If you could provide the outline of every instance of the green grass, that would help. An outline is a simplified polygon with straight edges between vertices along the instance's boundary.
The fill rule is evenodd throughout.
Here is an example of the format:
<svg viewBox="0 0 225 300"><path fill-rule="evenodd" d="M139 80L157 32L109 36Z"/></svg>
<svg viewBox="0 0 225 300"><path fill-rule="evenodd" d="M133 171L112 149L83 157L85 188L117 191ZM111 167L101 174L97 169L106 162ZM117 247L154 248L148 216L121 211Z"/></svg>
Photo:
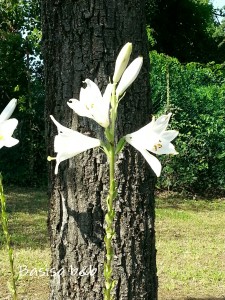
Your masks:
<svg viewBox="0 0 225 300"><path fill-rule="evenodd" d="M159 281L159 298L163 300L182 299L206 299L210 300L217 299L225 299L225 253L224 248L225 242L224 238L225 226L225 220L224 216L225 208L225 200L186 200L174 195L171 197L161 197L157 199L156 219L157 245L158 252L157 261Z"/></svg>
<svg viewBox="0 0 225 300"><path fill-rule="evenodd" d="M157 252L157 262L159 281L159 300L167 300L178 299L182 300L193 299L206 300L225 299L225 219L224 215L225 209L225 199L204 200L200 199L193 200L181 198L174 194L170 196L161 194L157 199L156 218ZM12 236L17 272L21 268L27 266L28 270L34 272L19 279L19 299L34 300L48 300L48 276L38 276L34 273L39 269L48 270L50 263L50 254L47 227L47 211L48 207L46 191L17 188L10 188L6 193L10 232ZM9 299L9 293L7 289L7 281L9 277L9 270L7 253L3 246L2 232L0 227L0 300Z"/></svg>
<svg viewBox="0 0 225 300"><path fill-rule="evenodd" d="M39 270L41 268L45 270L49 268L50 262L50 254L47 227L47 213L48 207L46 191L36 190L32 189L12 188L5 191L7 204L7 209L9 221L9 228L12 238L15 260L15 266L18 273L20 270L22 275L18 282L19 299L34 300L39 299L43 300L48 299L48 276L35 276L35 269ZM7 252L3 246L3 235L0 227L0 284L1 290L0 295L0 299L10 299L7 287L7 282L9 279L9 269ZM33 273L25 275L25 267L31 272L33 269Z"/></svg>

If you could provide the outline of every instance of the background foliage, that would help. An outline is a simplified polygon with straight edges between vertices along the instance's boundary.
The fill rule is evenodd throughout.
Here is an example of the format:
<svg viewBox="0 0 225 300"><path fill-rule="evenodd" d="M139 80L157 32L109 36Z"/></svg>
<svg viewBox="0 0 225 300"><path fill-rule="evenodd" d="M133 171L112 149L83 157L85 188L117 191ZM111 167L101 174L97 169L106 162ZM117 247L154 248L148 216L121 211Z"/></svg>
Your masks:
<svg viewBox="0 0 225 300"><path fill-rule="evenodd" d="M45 178L46 171L44 136L44 95L43 84L42 63L40 57L40 41L41 37L40 24L40 11L38 1L26 0L2 0L0 10L0 112L6 106L10 99L14 98L18 98L18 105L16 110L13 115L20 121L16 133L16 137L21 141L18 145L10 149L2 148L0 154L0 170L3 174L5 180L18 185L39 185L46 181Z"/></svg>
<svg viewBox="0 0 225 300"><path fill-rule="evenodd" d="M162 189L185 190L192 192L223 192L225 183L224 173L225 159L224 107L225 95L225 19L218 19L225 15L225 8L216 11L209 0L148 0L146 8L147 14L147 30L150 48L151 69L150 80L152 91L152 99L154 106L154 114L158 114L173 111L172 127L179 130L180 134L176 141L176 146L180 154L175 157L160 157L164 166L162 176L158 182L158 187ZM46 158L44 136L44 96L43 73L40 44L41 38L40 6L39 1L29 0L1 0L0 13L0 112L13 97L18 98L18 106L13 116L19 119L19 124L16 134L21 143L10 149L2 148L0 152L0 169L8 183L20 185L39 185L46 182Z"/></svg>
<svg viewBox="0 0 225 300"><path fill-rule="evenodd" d="M225 162L225 125L224 121L225 115L225 64L220 65L213 63L202 65L198 63L190 63L183 65L176 59L153 51L150 55L152 69L150 79L154 109L159 114L170 111L174 113L170 127L178 129L180 133L175 143L179 155L173 157L161 156L160 158L164 167L163 173L158 182L158 188L166 189L179 190L177 191L187 190L191 192L224 192L225 184L225 174L224 170Z"/></svg>

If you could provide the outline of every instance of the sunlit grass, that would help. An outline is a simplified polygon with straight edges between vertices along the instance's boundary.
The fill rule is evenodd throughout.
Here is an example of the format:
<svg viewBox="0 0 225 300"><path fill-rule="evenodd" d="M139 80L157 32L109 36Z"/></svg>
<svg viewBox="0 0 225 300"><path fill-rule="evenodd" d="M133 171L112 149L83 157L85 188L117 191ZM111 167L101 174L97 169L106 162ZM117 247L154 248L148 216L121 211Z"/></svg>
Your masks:
<svg viewBox="0 0 225 300"><path fill-rule="evenodd" d="M48 207L46 191L30 189L11 188L9 191L5 190L7 201L7 209L9 221L9 228L12 238L14 251L16 272L21 275L18 284L19 299L29 299L34 300L39 299L43 300L48 299L48 276L37 276L37 270L41 269L45 270L49 269L50 261L50 254L47 227L47 213ZM0 299L10 299L7 287L7 280L9 280L9 271L7 251L3 245L3 235L0 227L0 286L1 288Z"/></svg>
<svg viewBox="0 0 225 300"><path fill-rule="evenodd" d="M161 194L157 199L156 217L157 259L159 282L159 300L185 299L214 300L220 300L225 299L225 212L225 199L205 200L192 200L174 195L170 196ZM11 231L15 257L16 271L28 269L28 275L23 272L19 282L19 299L28 300L48 300L48 276L37 274L40 269L47 271L50 265L50 254L47 227L47 214L48 207L46 191L30 189L10 188L6 193L10 233ZM10 299L6 284L9 277L9 270L7 253L2 244L2 232L0 227L0 299Z"/></svg>
<svg viewBox="0 0 225 300"><path fill-rule="evenodd" d="M156 222L158 256L157 260L159 280L159 298L163 300L182 299L206 299L210 300L217 299L224 299L225 295L225 253L224 249L225 241L224 237L225 227L225 217L224 219L225 204L225 200L187 200L172 196L172 198L163 198L157 199Z"/></svg>

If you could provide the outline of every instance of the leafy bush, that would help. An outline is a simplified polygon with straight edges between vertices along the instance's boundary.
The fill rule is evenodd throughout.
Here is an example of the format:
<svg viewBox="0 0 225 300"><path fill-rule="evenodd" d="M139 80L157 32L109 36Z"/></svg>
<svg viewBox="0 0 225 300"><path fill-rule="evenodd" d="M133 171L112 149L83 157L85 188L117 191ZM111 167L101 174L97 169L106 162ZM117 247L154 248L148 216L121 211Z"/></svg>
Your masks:
<svg viewBox="0 0 225 300"><path fill-rule="evenodd" d="M194 63L183 65L176 59L152 51L150 55L151 63L151 70L150 79L152 94L154 113L160 114L171 111L173 114L171 125L172 129L177 129L180 133L175 142L179 155L175 157L160 157L164 166L162 175L158 182L158 187L164 189L171 189L180 191L184 190L196 193L196 192L219 193L224 192L225 184L225 174L224 170L225 162L225 125L224 121L225 115L225 65L219 65L212 63L205 65Z"/></svg>

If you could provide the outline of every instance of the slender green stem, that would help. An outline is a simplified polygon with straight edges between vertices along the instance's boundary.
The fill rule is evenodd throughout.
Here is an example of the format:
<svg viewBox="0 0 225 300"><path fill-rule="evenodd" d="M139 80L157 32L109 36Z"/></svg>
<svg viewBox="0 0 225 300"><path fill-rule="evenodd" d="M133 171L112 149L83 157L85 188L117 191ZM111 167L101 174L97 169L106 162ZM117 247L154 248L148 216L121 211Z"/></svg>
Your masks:
<svg viewBox="0 0 225 300"><path fill-rule="evenodd" d="M114 85L111 102L111 122L109 130L110 132L110 139L108 140L109 144L109 152L108 156L109 162L109 178L110 182L109 189L109 193L107 199L107 213L105 217L106 226L105 229L106 234L104 239L106 248L106 259L104 267L105 286L104 293L104 300L113 300L112 291L115 285L115 281L113 280L112 271L112 262L114 254L113 251L112 240L115 234L113 220L114 222L115 211L113 208L113 201L116 197L115 174L115 141L114 143L115 135L115 125L117 114L117 101L115 93L115 85Z"/></svg>
<svg viewBox="0 0 225 300"><path fill-rule="evenodd" d="M3 179L1 173L0 175L0 191L1 211L1 218L3 231L5 238L6 245L8 252L10 266L11 276L10 292L11 292L13 300L17 300L17 290L16 283L17 279L16 277L14 265L14 261L13 250L11 246L11 237L9 233L8 226L8 219L6 211L6 202L3 188L2 179Z"/></svg>
<svg viewBox="0 0 225 300"><path fill-rule="evenodd" d="M106 227L105 229L106 233L105 238L106 252L105 271L104 269L105 281L105 300L110 300L114 298L111 296L111 292L114 286L114 282L112 278L112 260L114 255L113 253L112 240L114 235L113 222L115 214L115 212L113 208L113 201L115 197L115 181L114 177L115 167L115 157L114 146L111 146L110 157L110 187L109 194L107 198L107 205L108 211L105 218L106 223Z"/></svg>

